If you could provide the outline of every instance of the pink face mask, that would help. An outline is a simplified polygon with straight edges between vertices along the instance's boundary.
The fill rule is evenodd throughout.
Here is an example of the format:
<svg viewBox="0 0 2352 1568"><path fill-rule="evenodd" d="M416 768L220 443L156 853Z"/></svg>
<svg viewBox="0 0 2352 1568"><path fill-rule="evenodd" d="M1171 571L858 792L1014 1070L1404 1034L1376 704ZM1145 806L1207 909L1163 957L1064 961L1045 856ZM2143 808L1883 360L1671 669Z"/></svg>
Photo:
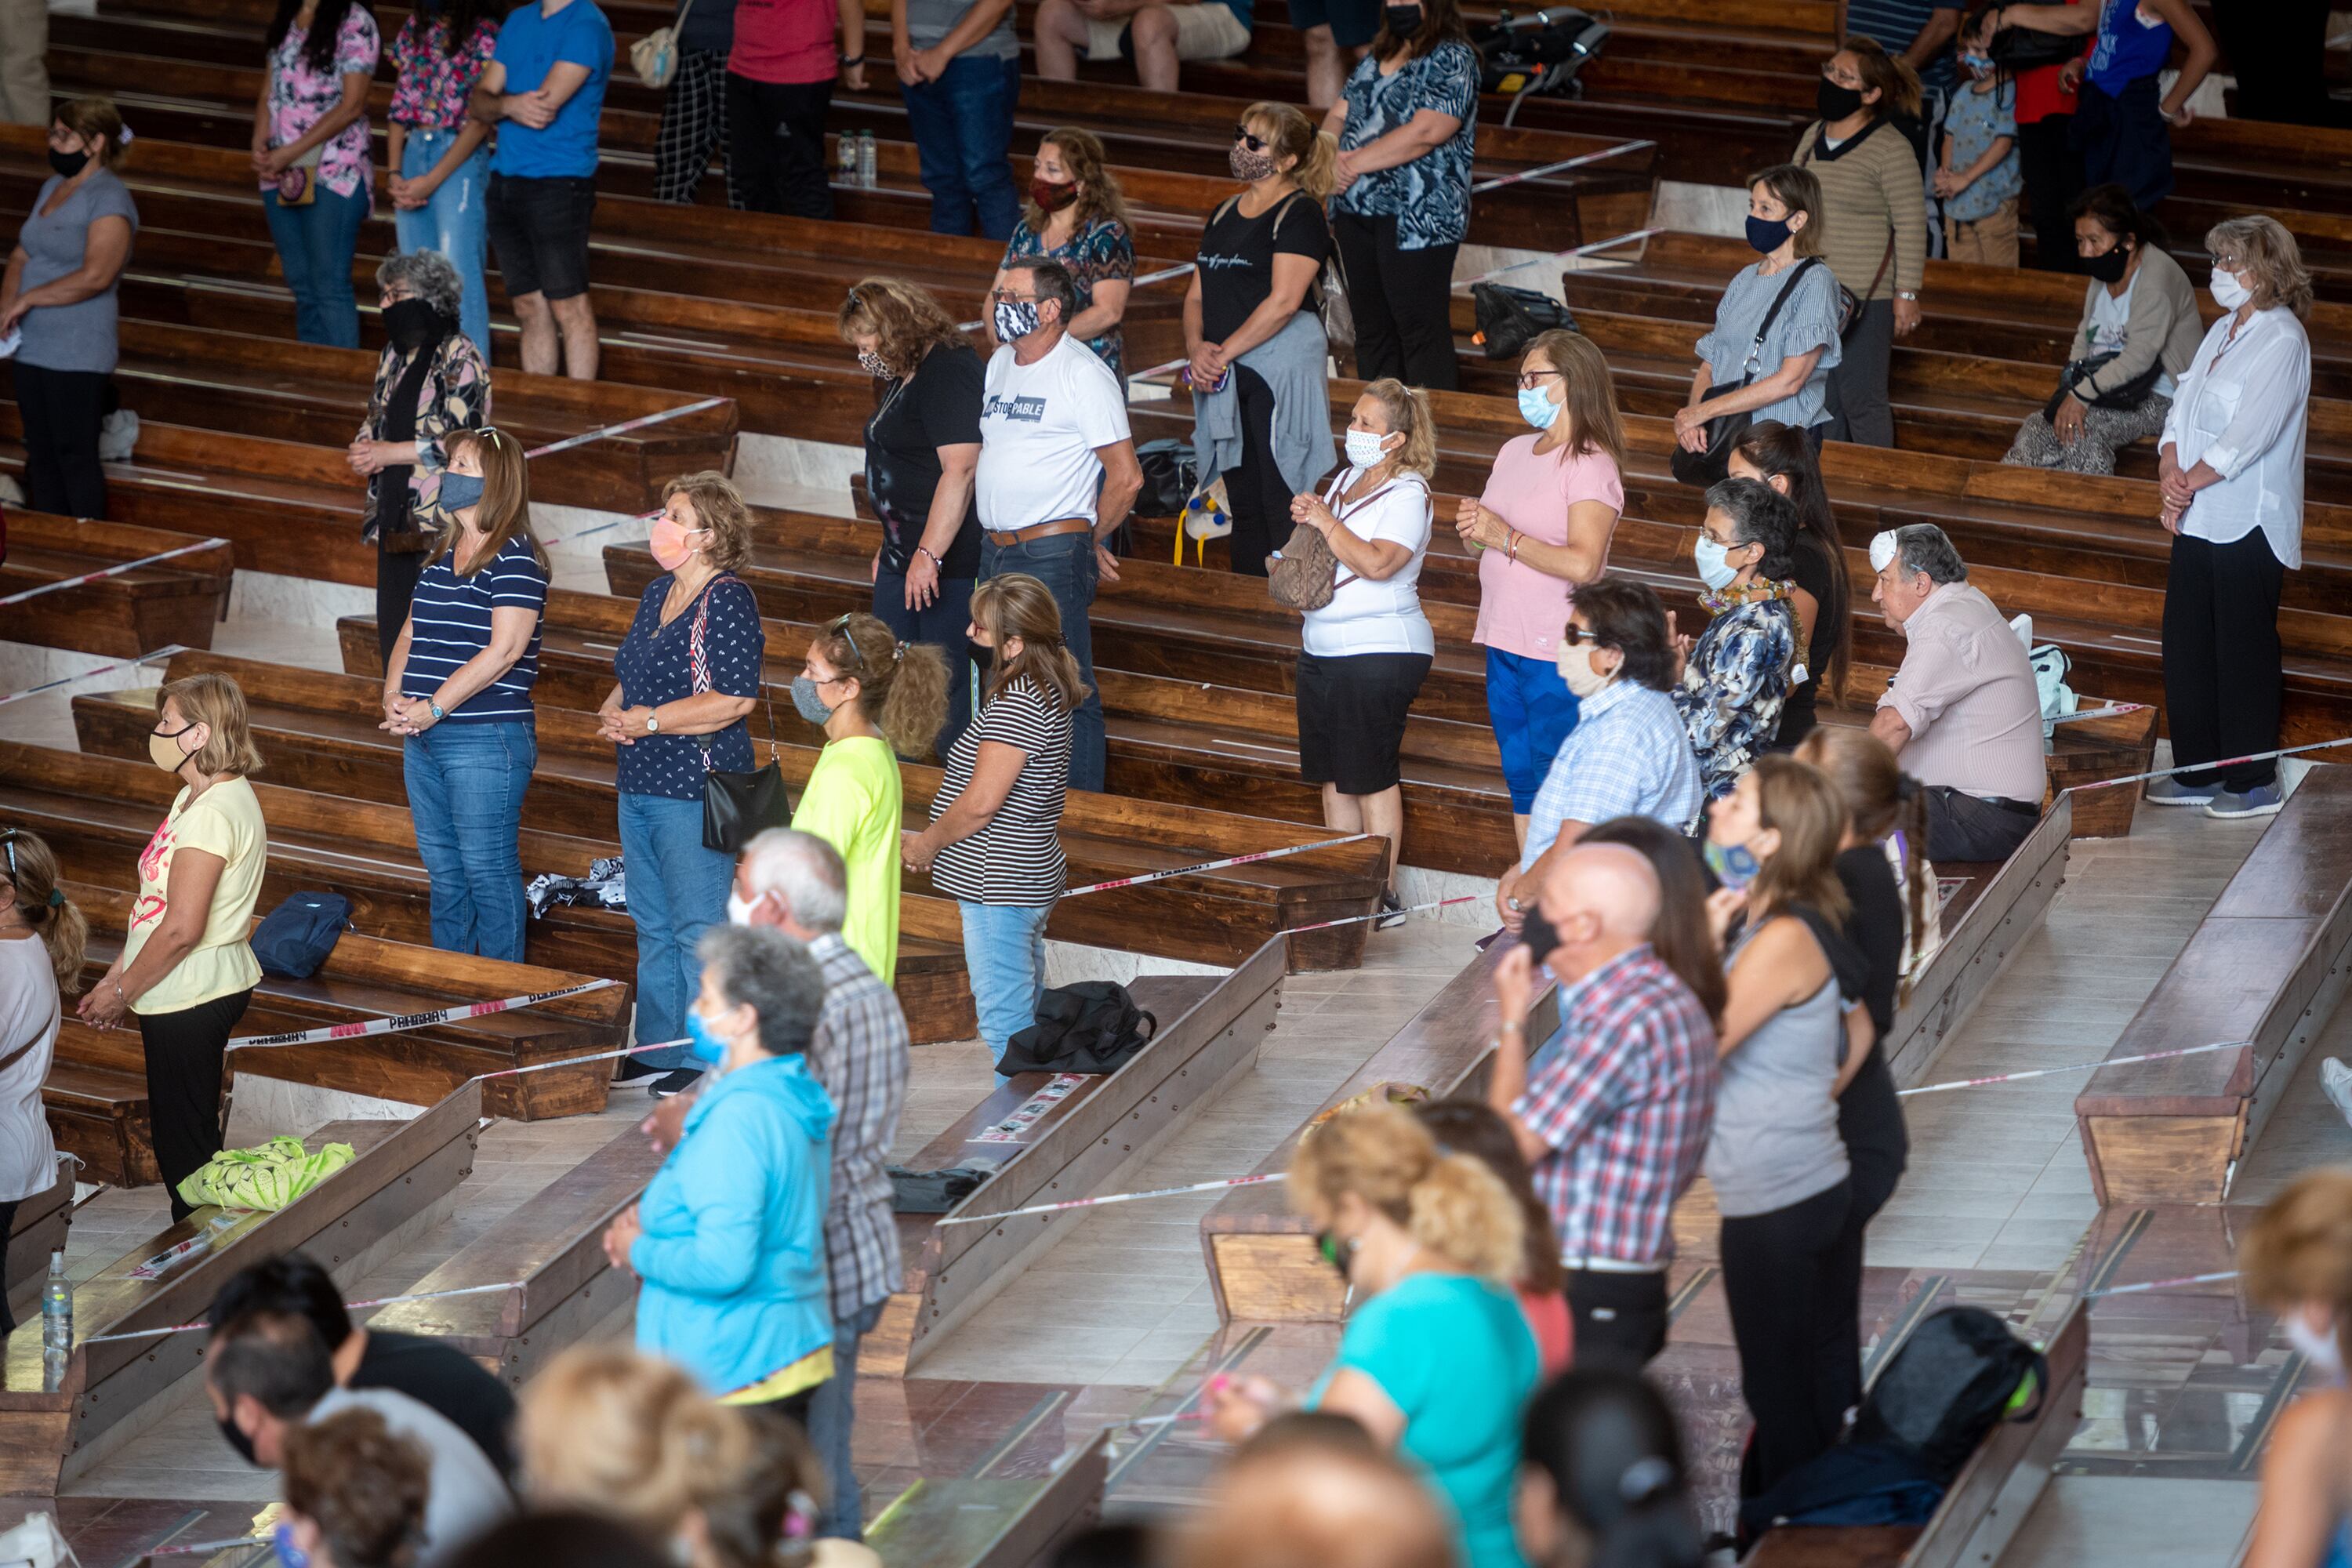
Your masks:
<svg viewBox="0 0 2352 1568"><path fill-rule="evenodd" d="M691 531L667 514L654 521L649 541L650 550L656 562L665 572L676 572L688 563L692 553L686 542Z"/></svg>

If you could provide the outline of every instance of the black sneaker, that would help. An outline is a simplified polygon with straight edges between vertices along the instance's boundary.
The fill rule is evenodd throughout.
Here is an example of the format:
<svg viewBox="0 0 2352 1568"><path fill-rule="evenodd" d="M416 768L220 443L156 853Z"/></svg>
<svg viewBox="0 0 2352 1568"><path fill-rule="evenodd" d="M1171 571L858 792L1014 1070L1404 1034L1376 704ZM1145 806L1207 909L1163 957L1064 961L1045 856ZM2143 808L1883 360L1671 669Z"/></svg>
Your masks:
<svg viewBox="0 0 2352 1568"><path fill-rule="evenodd" d="M635 1057L624 1057L619 1060L614 1081L620 1083L636 1082L654 1076L666 1070Z"/></svg>
<svg viewBox="0 0 2352 1568"><path fill-rule="evenodd" d="M1372 924L1376 931L1402 926L1408 919L1401 900L1393 889L1384 889L1379 903L1380 916Z"/></svg>
<svg viewBox="0 0 2352 1568"><path fill-rule="evenodd" d="M667 1099L688 1091L698 1084L702 1075L702 1069L681 1068L668 1072L648 1086L648 1094L655 1099Z"/></svg>

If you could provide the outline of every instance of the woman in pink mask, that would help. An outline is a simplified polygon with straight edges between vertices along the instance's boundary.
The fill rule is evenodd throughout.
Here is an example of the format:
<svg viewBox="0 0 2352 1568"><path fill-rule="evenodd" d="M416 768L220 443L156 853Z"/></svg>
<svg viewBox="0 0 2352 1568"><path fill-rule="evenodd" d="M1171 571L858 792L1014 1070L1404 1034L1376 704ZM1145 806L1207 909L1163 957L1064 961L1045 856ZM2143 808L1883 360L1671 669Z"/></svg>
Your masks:
<svg viewBox="0 0 2352 1568"><path fill-rule="evenodd" d="M733 870L731 857L703 846L703 796L709 771L748 772L756 765L746 718L760 694L765 637L754 594L732 572L751 552L750 512L738 489L721 474L708 470L670 480L649 544L665 574L649 584L614 661L617 682L599 710L601 734L616 743L619 831L638 947L636 1037L640 1042L674 1042L685 1036L685 1014L700 984L696 947L706 927L724 921ZM698 1076L683 1045L628 1058L624 1079L664 1073L650 1089L656 1097L677 1091Z"/></svg>

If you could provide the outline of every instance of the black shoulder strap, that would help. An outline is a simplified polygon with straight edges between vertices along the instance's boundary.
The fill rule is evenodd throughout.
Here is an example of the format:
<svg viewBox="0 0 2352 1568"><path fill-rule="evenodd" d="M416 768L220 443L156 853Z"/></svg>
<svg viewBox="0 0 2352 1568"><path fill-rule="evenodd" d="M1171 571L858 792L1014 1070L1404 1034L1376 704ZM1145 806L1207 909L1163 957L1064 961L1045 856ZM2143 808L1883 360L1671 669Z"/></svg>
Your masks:
<svg viewBox="0 0 2352 1568"><path fill-rule="evenodd" d="M1819 257L1808 257L1800 260L1772 300L1755 334L1749 353L1750 360L1760 350L1766 337L1798 282L1809 268L1821 264Z"/></svg>

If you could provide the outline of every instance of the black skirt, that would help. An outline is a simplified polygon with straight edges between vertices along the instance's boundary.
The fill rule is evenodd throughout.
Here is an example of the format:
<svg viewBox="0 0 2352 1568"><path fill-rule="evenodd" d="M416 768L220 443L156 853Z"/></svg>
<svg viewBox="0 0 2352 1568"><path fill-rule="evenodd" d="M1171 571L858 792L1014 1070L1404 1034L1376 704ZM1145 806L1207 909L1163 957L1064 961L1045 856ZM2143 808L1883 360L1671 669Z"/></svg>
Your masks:
<svg viewBox="0 0 2352 1568"><path fill-rule="evenodd" d="M1360 796L1380 794L1400 783L1399 758L1408 711L1434 661L1429 654L1372 653L1325 658L1302 651L1297 663L1297 704L1302 779L1310 784L1331 784L1342 794Z"/></svg>

